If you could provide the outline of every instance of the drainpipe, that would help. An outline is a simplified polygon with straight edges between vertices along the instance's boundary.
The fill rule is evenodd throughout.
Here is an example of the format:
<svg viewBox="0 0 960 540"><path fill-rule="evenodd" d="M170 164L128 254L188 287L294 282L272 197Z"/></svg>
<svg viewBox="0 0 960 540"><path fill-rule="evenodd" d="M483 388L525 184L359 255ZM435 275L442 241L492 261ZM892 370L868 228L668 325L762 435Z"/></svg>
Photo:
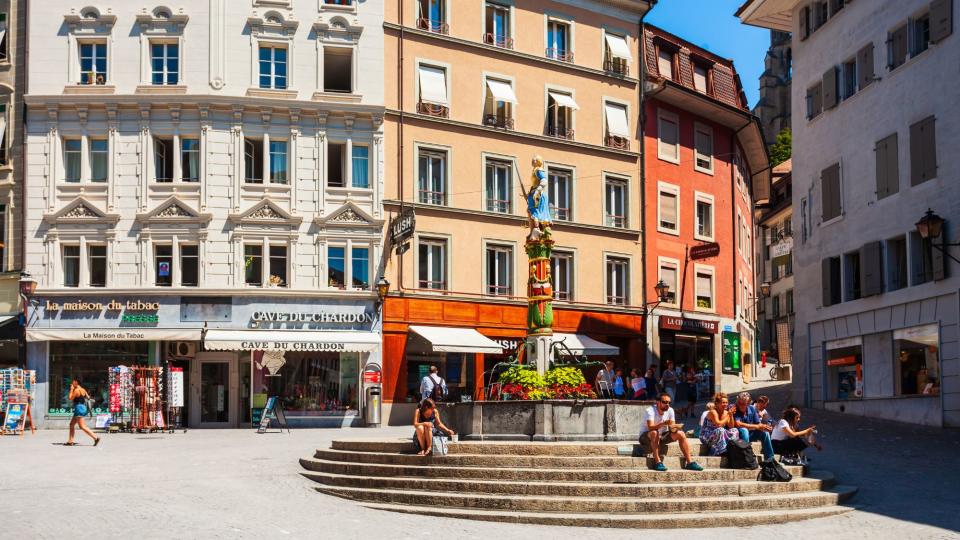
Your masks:
<svg viewBox="0 0 960 540"><path fill-rule="evenodd" d="M647 9L638 21L639 35L639 117L640 128L639 137L640 152L639 169L640 191L640 219L641 265L642 270L641 289L641 301L643 306L647 356L645 366L649 364L652 354L650 343L652 329L650 316L647 311L648 275L646 231L647 227L646 214L646 187L645 132L646 114L645 103L647 96L645 89L647 78L645 60L645 18L657 3L657 0L647 0Z"/></svg>
<svg viewBox="0 0 960 540"><path fill-rule="evenodd" d="M398 63L397 97L398 101L399 119L398 123L397 168L398 194L400 202L400 216L405 211L404 188L404 124L405 120L404 97L404 50L405 30L404 11L403 6L406 0L397 0L399 18ZM398 291L404 291L403 252L397 255L398 271ZM395 249L391 242L384 242L390 245L390 249ZM389 229L388 234L393 233Z"/></svg>

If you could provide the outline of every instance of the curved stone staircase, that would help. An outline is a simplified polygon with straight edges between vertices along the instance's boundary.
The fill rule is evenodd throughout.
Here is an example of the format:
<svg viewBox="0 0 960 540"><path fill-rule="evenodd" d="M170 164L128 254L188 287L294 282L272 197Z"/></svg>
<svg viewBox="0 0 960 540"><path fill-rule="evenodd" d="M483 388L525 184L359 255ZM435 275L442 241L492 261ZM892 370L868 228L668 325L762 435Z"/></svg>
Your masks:
<svg viewBox="0 0 960 540"><path fill-rule="evenodd" d="M725 458L708 456L697 440L690 440L697 461L706 468L702 473L680 469L679 447L670 444L664 462L670 471L658 472L649 469L653 462L636 443L577 443L473 442L450 443L448 456L420 457L410 440L333 441L331 449L318 449L313 457L300 459L304 476L319 483L318 492L354 500L369 508L421 515L503 522L596 527L662 528L744 526L786 522L845 513L855 508L840 505L856 493L857 487L838 485L832 473L816 470L805 472L803 467L786 467L795 476L790 483L757 482L757 471L725 469Z"/></svg>

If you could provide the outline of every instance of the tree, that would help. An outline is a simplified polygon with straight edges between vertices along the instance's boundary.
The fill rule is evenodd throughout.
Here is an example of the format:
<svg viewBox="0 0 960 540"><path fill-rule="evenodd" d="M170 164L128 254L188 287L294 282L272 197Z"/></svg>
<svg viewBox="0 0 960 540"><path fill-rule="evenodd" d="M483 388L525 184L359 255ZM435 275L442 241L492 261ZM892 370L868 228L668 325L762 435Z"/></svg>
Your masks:
<svg viewBox="0 0 960 540"><path fill-rule="evenodd" d="M788 128L784 128L777 136L775 142L770 149L771 166L775 166L791 158L792 148L792 131Z"/></svg>

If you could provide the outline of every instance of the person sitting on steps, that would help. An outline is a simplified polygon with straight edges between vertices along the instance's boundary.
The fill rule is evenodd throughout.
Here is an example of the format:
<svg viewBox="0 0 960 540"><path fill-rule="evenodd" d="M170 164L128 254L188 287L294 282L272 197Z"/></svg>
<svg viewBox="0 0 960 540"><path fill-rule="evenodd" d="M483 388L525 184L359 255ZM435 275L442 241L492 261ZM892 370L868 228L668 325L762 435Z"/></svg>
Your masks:
<svg viewBox="0 0 960 540"><path fill-rule="evenodd" d="M751 398L749 392L741 392L738 396L736 403L731 409L733 415L735 427L739 430L741 440L761 443L764 460L768 461L774 458L774 450L770 437L773 427L763 422L755 407L750 404Z"/></svg>
<svg viewBox="0 0 960 540"><path fill-rule="evenodd" d="M781 455L783 464L796 465L804 465L803 450L812 445L816 447L819 452L823 447L815 440L816 426L814 425L802 430L798 429L801 415L799 409L789 408L783 412L781 419L772 432L772 444L775 452Z"/></svg>
<svg viewBox="0 0 960 540"><path fill-rule="evenodd" d="M655 462L654 469L661 472L668 470L662 461L660 450L661 440L666 444L674 441L678 443L686 463L683 468L695 471L703 471L702 467L692 459L690 446L680 424L676 423L674 411L671 407L672 399L666 392L659 394L656 404L648 408L645 415L645 421L640 424L640 444L649 444Z"/></svg>
<svg viewBox="0 0 960 540"><path fill-rule="evenodd" d="M719 456L726 454L728 441L739 439L739 431L735 428L733 416L728 407L728 396L724 393L716 393L713 400L714 408L708 409L706 418L700 434L700 441L710 447L710 455Z"/></svg>
<svg viewBox="0 0 960 540"><path fill-rule="evenodd" d="M420 450L417 455L422 456L430 455L432 451L433 436L440 436L445 433L449 436L453 436L455 432L443 424L435 404L432 399L426 398L415 411L413 424L415 428L413 439L419 446Z"/></svg>

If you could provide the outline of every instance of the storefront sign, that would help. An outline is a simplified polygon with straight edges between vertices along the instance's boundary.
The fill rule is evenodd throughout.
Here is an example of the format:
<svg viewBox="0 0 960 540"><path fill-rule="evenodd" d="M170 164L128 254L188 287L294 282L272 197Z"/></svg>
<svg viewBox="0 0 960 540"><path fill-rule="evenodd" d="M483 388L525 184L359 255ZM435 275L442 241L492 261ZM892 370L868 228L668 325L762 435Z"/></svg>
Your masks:
<svg viewBox="0 0 960 540"><path fill-rule="evenodd" d="M377 385L382 384L382 373L379 371L364 370L363 375L363 383Z"/></svg>
<svg viewBox="0 0 960 540"><path fill-rule="evenodd" d="M689 257L692 260L697 260L715 257L720 254L720 245L715 242L711 243L701 244L690 248Z"/></svg>
<svg viewBox="0 0 960 540"><path fill-rule="evenodd" d="M714 334L718 333L718 323L714 321L667 316L661 316L659 320L661 329L669 330L695 332L710 333Z"/></svg>
<svg viewBox="0 0 960 540"><path fill-rule="evenodd" d="M278 312L254 311L251 316L251 320L252 326L256 326L260 323L340 323L344 324L365 323L373 323L373 313L365 312L344 313L320 312L311 313L297 312Z"/></svg>
<svg viewBox="0 0 960 540"><path fill-rule="evenodd" d="M408 207L398 216L392 221L391 228L392 242L396 245L401 244L413 236L415 229L415 214L413 208Z"/></svg>
<svg viewBox="0 0 960 540"><path fill-rule="evenodd" d="M292 342L270 341L248 341L240 343L240 350L287 351L319 351L342 352L347 350L345 343L314 342Z"/></svg>
<svg viewBox="0 0 960 540"><path fill-rule="evenodd" d="M739 334L732 332L722 332L722 371L726 374L739 374L741 370L741 338Z"/></svg>
<svg viewBox="0 0 960 540"><path fill-rule="evenodd" d="M827 361L827 366L842 366L857 365L856 356L851 355L837 358L829 359Z"/></svg>
<svg viewBox="0 0 960 540"><path fill-rule="evenodd" d="M770 247L770 254L771 258L775 258L787 256L792 252L793 244L792 238L786 238Z"/></svg>
<svg viewBox="0 0 960 540"><path fill-rule="evenodd" d="M120 311L125 310L141 312L152 311L158 311L162 305L158 302L147 302L140 300L123 301L113 300L106 303L100 302L77 301L60 303L47 300L43 308L48 312L55 311Z"/></svg>
<svg viewBox="0 0 960 540"><path fill-rule="evenodd" d="M504 353L511 353L519 348L522 340L516 339L502 338L503 339L490 338L495 342L501 346L504 350Z"/></svg>

